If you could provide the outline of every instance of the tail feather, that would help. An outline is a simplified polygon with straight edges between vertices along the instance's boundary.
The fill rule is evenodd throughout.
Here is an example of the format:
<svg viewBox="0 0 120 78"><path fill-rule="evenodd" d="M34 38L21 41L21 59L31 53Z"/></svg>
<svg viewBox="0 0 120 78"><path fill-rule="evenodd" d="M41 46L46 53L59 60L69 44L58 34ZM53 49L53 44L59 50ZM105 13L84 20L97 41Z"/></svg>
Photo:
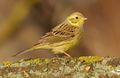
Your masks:
<svg viewBox="0 0 120 78"><path fill-rule="evenodd" d="M12 56L13 57L20 55L21 55L30 51L34 50L34 48L30 48L23 50L19 52Z"/></svg>
<svg viewBox="0 0 120 78"><path fill-rule="evenodd" d="M46 49L50 47L48 46L44 46L39 44L41 43L38 43L32 46L32 47L21 51L12 56L13 57L20 55L21 55L30 51L37 49Z"/></svg>

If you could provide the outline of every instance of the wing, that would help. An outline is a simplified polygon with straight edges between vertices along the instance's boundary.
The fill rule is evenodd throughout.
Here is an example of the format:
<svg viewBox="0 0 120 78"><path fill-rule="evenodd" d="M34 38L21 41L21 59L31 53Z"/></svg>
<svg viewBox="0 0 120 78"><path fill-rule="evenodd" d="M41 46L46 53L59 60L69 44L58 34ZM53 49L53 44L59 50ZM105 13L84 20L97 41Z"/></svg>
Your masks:
<svg viewBox="0 0 120 78"><path fill-rule="evenodd" d="M64 23L61 24L54 28L53 29L52 31L47 33L42 37L40 39L36 45L39 44L39 45L50 44L56 43L67 40L75 36L75 32L74 34L75 30L76 29L72 27L74 26L69 26L68 24Z"/></svg>
<svg viewBox="0 0 120 78"><path fill-rule="evenodd" d="M72 26L68 24L66 23L68 22L63 22L63 23L59 25L52 30L53 34L57 36L69 38L74 36L75 35L76 27Z"/></svg>
<svg viewBox="0 0 120 78"><path fill-rule="evenodd" d="M50 32L45 35L46 36L41 37L39 41L38 42L39 45L51 44L60 42L66 40L67 38L59 36L54 35L52 32Z"/></svg>

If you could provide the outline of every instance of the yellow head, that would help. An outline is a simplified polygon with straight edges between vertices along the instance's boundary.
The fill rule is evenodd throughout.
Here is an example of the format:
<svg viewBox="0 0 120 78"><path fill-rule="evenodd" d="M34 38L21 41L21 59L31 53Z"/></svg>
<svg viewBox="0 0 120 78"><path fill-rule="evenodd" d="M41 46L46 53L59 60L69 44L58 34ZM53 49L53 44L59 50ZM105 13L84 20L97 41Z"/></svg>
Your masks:
<svg viewBox="0 0 120 78"><path fill-rule="evenodd" d="M84 23L84 22L87 18L84 17L81 13L77 12L73 13L67 18L68 23L73 26L78 27L82 26Z"/></svg>

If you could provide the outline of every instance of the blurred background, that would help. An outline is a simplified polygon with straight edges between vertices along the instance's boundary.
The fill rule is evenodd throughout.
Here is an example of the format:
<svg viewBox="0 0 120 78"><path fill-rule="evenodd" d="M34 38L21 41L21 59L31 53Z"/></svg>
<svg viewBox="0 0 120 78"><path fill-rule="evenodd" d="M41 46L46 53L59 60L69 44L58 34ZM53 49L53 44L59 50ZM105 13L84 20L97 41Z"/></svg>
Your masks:
<svg viewBox="0 0 120 78"><path fill-rule="evenodd" d="M73 49L69 51L69 54L74 57L75 56L91 55L106 56L119 56L120 52L120 0L0 0L0 62L8 60L13 61L20 59L36 58L38 57L43 58L50 57L54 57L54 54L49 51L44 51L38 50L30 52L27 53L20 56L15 57L11 57L11 56L20 51L29 47L30 47L38 41L40 37L50 30L55 26L62 22L67 16L73 12L78 11L82 13L88 20L85 22L84 27L85 33L84 31L84 36L83 36L79 45Z"/></svg>

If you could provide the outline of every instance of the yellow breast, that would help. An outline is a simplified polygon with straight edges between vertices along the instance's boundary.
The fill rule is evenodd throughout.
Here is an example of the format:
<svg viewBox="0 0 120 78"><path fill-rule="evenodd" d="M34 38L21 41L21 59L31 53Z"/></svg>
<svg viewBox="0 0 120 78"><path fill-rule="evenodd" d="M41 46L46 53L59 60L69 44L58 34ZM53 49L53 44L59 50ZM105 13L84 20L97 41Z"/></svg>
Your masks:
<svg viewBox="0 0 120 78"><path fill-rule="evenodd" d="M62 53L67 51L68 50L72 48L77 44L79 43L79 39L77 37L75 38L74 38L70 40L66 41L68 40L66 40L62 42L56 43L51 45L52 47L52 51L56 54Z"/></svg>

